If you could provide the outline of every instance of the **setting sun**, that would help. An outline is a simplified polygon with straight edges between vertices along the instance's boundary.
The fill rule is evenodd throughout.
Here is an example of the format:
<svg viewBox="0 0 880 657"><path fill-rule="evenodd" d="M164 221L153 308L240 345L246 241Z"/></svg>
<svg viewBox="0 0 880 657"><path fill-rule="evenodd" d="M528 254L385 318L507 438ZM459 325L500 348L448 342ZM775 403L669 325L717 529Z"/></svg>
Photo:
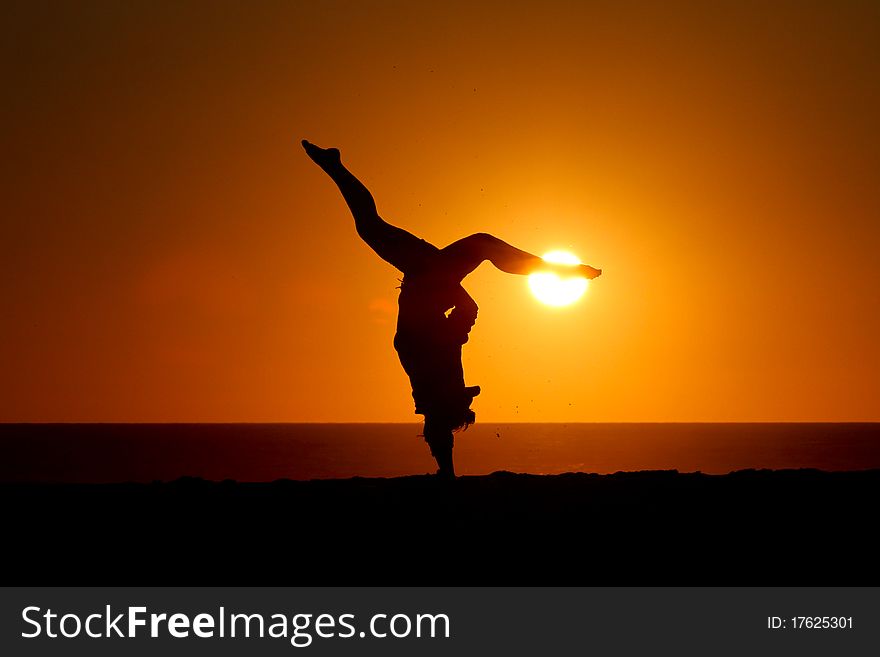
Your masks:
<svg viewBox="0 0 880 657"><path fill-rule="evenodd" d="M589 283L586 278L579 276L561 276L553 272L540 272L529 275L528 280L529 288L537 299L544 304L557 307L570 305L582 297L585 292ZM542 256L545 261L550 263L575 266L581 264L577 256L569 252L560 250L554 250Z"/></svg>

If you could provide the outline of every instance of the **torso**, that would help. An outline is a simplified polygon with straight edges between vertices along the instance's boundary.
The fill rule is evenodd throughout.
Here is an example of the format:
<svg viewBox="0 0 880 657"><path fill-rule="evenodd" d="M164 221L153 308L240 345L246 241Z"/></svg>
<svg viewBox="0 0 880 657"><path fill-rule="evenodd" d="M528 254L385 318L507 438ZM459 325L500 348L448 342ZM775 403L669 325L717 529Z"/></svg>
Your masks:
<svg viewBox="0 0 880 657"><path fill-rule="evenodd" d="M452 283L428 274L404 276L398 301L399 309L397 327L398 335L408 340L415 340L421 342L433 342L442 337L446 323L446 314L455 304L454 286L458 283Z"/></svg>

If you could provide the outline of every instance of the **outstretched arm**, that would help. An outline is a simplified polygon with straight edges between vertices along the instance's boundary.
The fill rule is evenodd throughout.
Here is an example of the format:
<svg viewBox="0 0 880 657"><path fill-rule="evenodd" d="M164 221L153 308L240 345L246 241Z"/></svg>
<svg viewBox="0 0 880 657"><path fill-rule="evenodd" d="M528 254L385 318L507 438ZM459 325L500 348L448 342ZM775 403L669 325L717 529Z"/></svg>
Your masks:
<svg viewBox="0 0 880 657"><path fill-rule="evenodd" d="M474 270L484 261L489 260L496 267L502 271L513 274L526 275L540 271L550 271L569 276L574 275L581 276L591 279L601 275L601 270L587 265L572 266L549 263L537 256L517 248L487 233L478 233L457 241L440 250L446 265L461 279Z"/></svg>

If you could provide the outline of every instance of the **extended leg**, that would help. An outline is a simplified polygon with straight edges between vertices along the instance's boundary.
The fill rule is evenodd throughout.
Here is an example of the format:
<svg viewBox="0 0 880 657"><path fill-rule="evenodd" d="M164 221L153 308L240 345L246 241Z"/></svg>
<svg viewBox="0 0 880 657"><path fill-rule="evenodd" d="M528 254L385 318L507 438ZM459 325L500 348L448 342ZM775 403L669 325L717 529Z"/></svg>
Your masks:
<svg viewBox="0 0 880 657"><path fill-rule="evenodd" d="M590 278L598 276L602 271L586 265L582 265L575 269L570 266L550 264L539 257L517 248L487 233L478 233L454 242L441 250L441 256L444 266L461 279L478 267L483 261L488 260L497 268L507 273L525 275L540 271L555 271L559 273L569 275L573 274Z"/></svg>
<svg viewBox="0 0 880 657"><path fill-rule="evenodd" d="M438 249L408 232L386 222L379 216L373 196L369 191L341 162L339 151L334 148L322 149L303 139L302 144L309 157L325 171L337 185L353 216L358 234L378 255L404 273L419 266L423 259L436 254Z"/></svg>

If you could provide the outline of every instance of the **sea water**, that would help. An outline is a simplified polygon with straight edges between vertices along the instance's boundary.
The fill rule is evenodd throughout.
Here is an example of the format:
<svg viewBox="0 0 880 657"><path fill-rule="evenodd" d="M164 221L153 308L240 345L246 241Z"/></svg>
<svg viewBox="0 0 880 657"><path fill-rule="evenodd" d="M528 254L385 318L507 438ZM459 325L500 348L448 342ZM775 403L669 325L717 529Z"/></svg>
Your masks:
<svg viewBox="0 0 880 657"><path fill-rule="evenodd" d="M432 472L435 467L417 424L0 424L0 481L82 482L167 481L187 476L216 480L269 481L284 478L296 479L399 476ZM621 471L672 469L687 472L725 473L746 468L811 468L841 470L880 468L880 424L674 424L528 424L480 423L455 435L456 470L462 475L479 475L501 470L539 474L553 474L575 471L602 473Z"/></svg>

